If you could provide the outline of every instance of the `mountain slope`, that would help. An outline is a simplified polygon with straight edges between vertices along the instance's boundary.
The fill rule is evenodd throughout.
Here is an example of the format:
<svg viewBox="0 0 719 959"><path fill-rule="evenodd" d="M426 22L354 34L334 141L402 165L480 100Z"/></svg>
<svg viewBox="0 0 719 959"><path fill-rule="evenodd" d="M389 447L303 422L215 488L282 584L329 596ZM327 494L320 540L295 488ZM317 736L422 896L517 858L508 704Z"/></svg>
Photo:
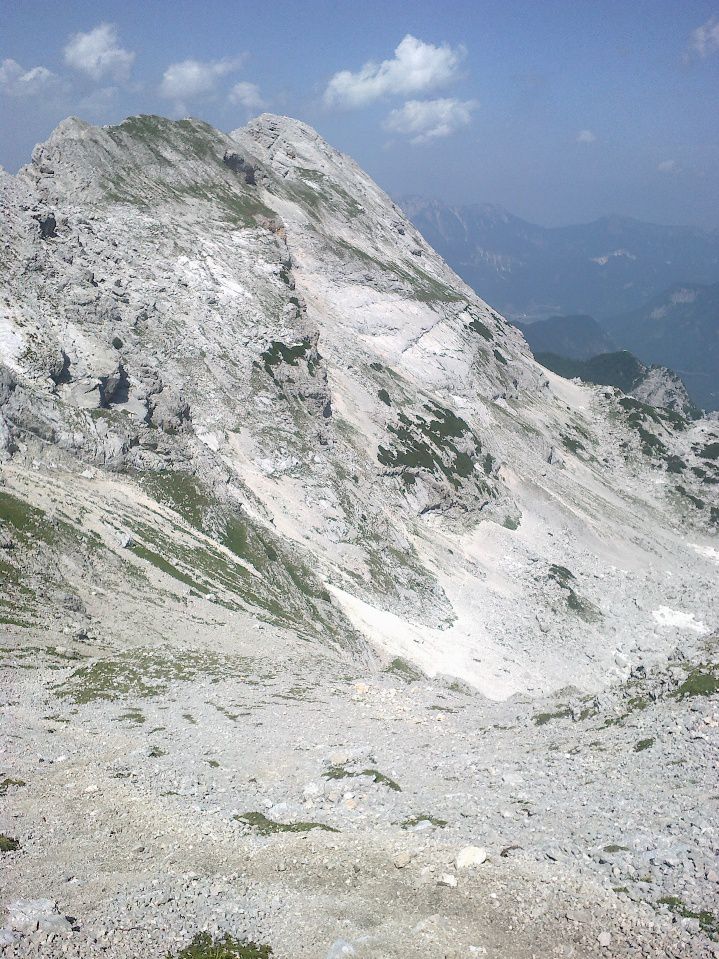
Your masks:
<svg viewBox="0 0 719 959"><path fill-rule="evenodd" d="M681 380L674 372L663 367L645 367L627 350L609 353L602 353L585 360L570 359L553 353L538 352L534 355L542 365L560 375L569 378L577 377L588 383L613 386L641 401L655 407L665 408L691 418L702 414L691 401Z"/></svg>
<svg viewBox="0 0 719 959"><path fill-rule="evenodd" d="M346 616L371 645L418 661L424 669L455 673L498 696L532 685L548 688L565 685L569 673L546 639L587 656L573 682L595 682L613 658L597 639L612 624L620 646L655 636L655 620L644 612L627 621L623 584L603 584L600 596L590 570L608 563L644 568L649 557L622 533L619 553L604 534L616 524L651 538L673 568L678 524L694 519L708 533L713 519L711 500L690 491L707 428L619 407L616 400L548 378L532 359L520 335L461 283L370 178L301 123L264 116L230 138L198 122L136 117L105 130L68 120L34 155L33 164L6 186L12 231L3 261L9 284L3 322L10 366L4 415L10 461L62 466L68 484L81 463L106 468L112 496L134 497L164 475L171 508L175 478L200 487L188 514L196 529L222 546L239 538L239 560L253 567L239 601L244 608L278 609L273 591L287 576L292 599L282 622L321 633L325 615L333 636ZM145 558L161 551L192 583L201 579L164 531L126 520ZM558 608L553 563L577 575L578 610ZM665 457L677 454L688 467L678 494ZM654 556L647 589L663 594L663 569ZM647 494L646 471L662 478L662 486ZM509 639L519 627L526 638L520 651ZM515 556L504 572L491 557ZM269 548L278 561L252 560ZM707 595L696 592L699 616ZM291 571L308 569L306 583Z"/></svg>
<svg viewBox="0 0 719 959"><path fill-rule="evenodd" d="M18 957L186 955L230 934L252 956L371 956L486 955L520 959L548 953L631 956L708 956L715 927L710 776L716 663L719 425L650 406L613 389L569 382L536 364L521 334L460 280L370 177L301 122L265 114L229 136L199 121L138 117L101 129L74 119L63 122L17 177L1 175L0 432L1 710L9 731L0 796L5 922L0 938Z"/></svg>
<svg viewBox="0 0 719 959"><path fill-rule="evenodd" d="M639 307L673 282L714 283L719 275L719 233L684 227L659 226L617 216L605 217L588 224L546 228L531 224L494 206L449 206L438 201L412 197L401 200L404 210L427 239L473 288L481 291L494 306L511 319L542 318L555 314L589 314L601 320Z"/></svg>
<svg viewBox="0 0 719 959"><path fill-rule="evenodd" d="M704 286L682 282L653 298L639 309L606 320L605 325L616 341L648 363L670 365L680 373L696 401L707 410L719 408L719 284Z"/></svg>

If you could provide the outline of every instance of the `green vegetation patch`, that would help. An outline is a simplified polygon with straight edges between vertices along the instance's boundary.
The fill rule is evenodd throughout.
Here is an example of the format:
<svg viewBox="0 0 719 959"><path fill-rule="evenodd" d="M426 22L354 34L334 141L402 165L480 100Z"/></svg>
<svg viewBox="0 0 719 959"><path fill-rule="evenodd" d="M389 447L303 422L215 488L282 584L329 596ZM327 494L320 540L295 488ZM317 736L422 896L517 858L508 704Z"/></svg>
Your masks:
<svg viewBox="0 0 719 959"><path fill-rule="evenodd" d="M0 834L0 853L5 853L15 851L20 848L20 844L18 840L4 834Z"/></svg>
<svg viewBox="0 0 719 959"><path fill-rule="evenodd" d="M422 823L428 823L437 828L444 828L448 823L447 821L428 814L420 814L407 818L400 823L402 829L410 829L414 828Z"/></svg>
<svg viewBox="0 0 719 959"><path fill-rule="evenodd" d="M407 683L412 683L420 680L424 678L423 672L402 657L395 657L383 671L397 676Z"/></svg>
<svg viewBox="0 0 719 959"><path fill-rule="evenodd" d="M601 618L601 613L595 605L588 601L580 598L570 583L576 580L575 575L565 567L555 564L549 566L548 578L556 583L564 591L567 605L570 610L576 613L586 622L594 622Z"/></svg>
<svg viewBox="0 0 719 959"><path fill-rule="evenodd" d="M714 460L719 459L719 441L707 444L700 450L699 455L702 458L706 460Z"/></svg>
<svg viewBox="0 0 719 959"><path fill-rule="evenodd" d="M233 819L244 823L250 826L263 836L286 832L295 833L302 833L317 829L335 833L340 830L322 823L312 822L279 823L269 819L263 814L259 812L248 812L233 816Z"/></svg>
<svg viewBox="0 0 719 959"><path fill-rule="evenodd" d="M335 780L353 777L371 777L375 784L383 785L394 791L401 792L401 788L397 782L378 770L373 768L369 768L359 771L346 769L344 766L331 766L322 774L325 778Z"/></svg>
<svg viewBox="0 0 719 959"><path fill-rule="evenodd" d="M481 443L465 421L448 409L435 405L425 405L424 409L430 416L415 414L412 418L403 412L399 413L398 423L388 425L388 432L395 438L391 448L379 446L377 459L385 467L398 470L405 485L413 485L418 472L427 472L437 476L442 474L456 489L474 475L476 484L483 493L490 493L490 488L475 476L475 464L482 451Z"/></svg>
<svg viewBox="0 0 719 959"><path fill-rule="evenodd" d="M5 796L7 793L9 788L18 787L24 787L26 784L24 780L7 777L0 782L0 796Z"/></svg>
<svg viewBox="0 0 719 959"><path fill-rule="evenodd" d="M697 919L703 932L711 938L715 939L719 937L719 919L714 915L707 911L701 911L697 912L689 909L681 899L675 896L667 896L659 899L658 902L668 906L671 911L682 918Z"/></svg>
<svg viewBox="0 0 719 959"><path fill-rule="evenodd" d="M391 400L389 394L386 389L383 388L378 391L378 396L381 401L388 407L392 405Z"/></svg>
<svg viewBox="0 0 719 959"><path fill-rule="evenodd" d="M634 747L634 752L639 752L644 751L648 749L653 745L655 741L655 737L650 737L648 738L642 739L637 742Z"/></svg>
<svg viewBox="0 0 719 959"><path fill-rule="evenodd" d="M673 697L681 700L698 696L711 696L719 693L719 668L712 666L701 666L691 671L687 677L672 694Z"/></svg>
<svg viewBox="0 0 719 959"><path fill-rule="evenodd" d="M535 714L533 718L534 723L538 726L543 726L554 720L566 718L571 716L571 711L567 706L563 706L555 711L549 711Z"/></svg>
<svg viewBox="0 0 719 959"><path fill-rule="evenodd" d="M237 940L229 934L214 939L208 932L199 932L187 946L177 953L166 953L166 959L270 959L273 953L271 948L267 945L259 945L253 942L244 940Z"/></svg>
<svg viewBox="0 0 719 959"><path fill-rule="evenodd" d="M156 648L141 647L126 651L113 658L99 659L80 667L54 688L59 697L66 698L79 705L100 701L117 701L131 697L147 699L164 695L172 683L190 681L202 675L220 679L227 677L242 678L246 676L250 661L241 657L228 657L212 652L203 653L166 647ZM140 712L135 708L131 712Z"/></svg>
<svg viewBox="0 0 719 959"><path fill-rule="evenodd" d="M619 852L630 851L628 847L618 844L609 844L602 848L605 853L614 854Z"/></svg>
<svg viewBox="0 0 719 959"><path fill-rule="evenodd" d="M273 369L283 363L296 368L300 360L306 360L309 372L312 376L316 369L317 363L311 355L312 345L310 337L304 337L299 343L288 345L279 340L272 341L268 349L261 354L266 372L274 378Z"/></svg>
<svg viewBox="0 0 719 959"><path fill-rule="evenodd" d="M493 335L487 326L475 317L468 325L468 329L478 334L488 341L492 341L494 339Z"/></svg>

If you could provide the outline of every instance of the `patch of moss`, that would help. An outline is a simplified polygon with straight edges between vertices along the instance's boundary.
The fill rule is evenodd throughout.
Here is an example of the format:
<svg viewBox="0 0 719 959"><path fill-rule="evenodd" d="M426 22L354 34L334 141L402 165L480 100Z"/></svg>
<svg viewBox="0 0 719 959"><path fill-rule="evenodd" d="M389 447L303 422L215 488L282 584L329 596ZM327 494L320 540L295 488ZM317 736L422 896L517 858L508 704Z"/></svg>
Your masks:
<svg viewBox="0 0 719 959"><path fill-rule="evenodd" d="M3 853L15 851L20 847L20 842L16 839L8 836L4 834L0 834L0 853Z"/></svg>
<svg viewBox="0 0 719 959"><path fill-rule="evenodd" d="M166 959L270 959L273 953L271 948L267 945L259 945L250 941L236 939L229 934L214 938L206 931L197 934L187 946L177 953L166 953Z"/></svg>
<svg viewBox="0 0 719 959"><path fill-rule="evenodd" d="M552 712L549 711L535 714L533 718L534 723L538 726L542 726L554 720L566 718L571 715L571 710L567 707L561 707L557 710Z"/></svg>
<svg viewBox="0 0 719 959"><path fill-rule="evenodd" d="M326 779L338 779L367 776L372 778L374 783L383 785L394 791L402 791L398 783L378 770L371 768L364 769L360 771L349 770L342 766L332 766L322 774Z"/></svg>
<svg viewBox="0 0 719 959"><path fill-rule="evenodd" d="M433 826L439 828L444 828L448 824L446 820L441 819L428 814L420 814L403 820L400 824L402 829L410 829L424 822L428 822Z"/></svg>
<svg viewBox="0 0 719 959"><path fill-rule="evenodd" d="M468 329L478 334L488 341L492 341L494 338L489 328L478 319L474 318L468 325Z"/></svg>
<svg viewBox="0 0 719 959"><path fill-rule="evenodd" d="M714 460L719 459L719 441L707 444L700 450L699 455L702 458L706 460Z"/></svg>
<svg viewBox="0 0 719 959"><path fill-rule="evenodd" d="M673 454L666 458L666 466L667 472L676 474L681 473L687 468L687 464L678 456Z"/></svg>
<svg viewBox="0 0 719 959"><path fill-rule="evenodd" d="M266 371L273 377L273 368L283 363L296 367L300 359L306 359L311 348L311 340L306 336L301 342L293 345L288 345L280 341L272 341L269 348L261 354ZM314 373L314 364L308 359L308 367L310 374Z"/></svg>
<svg viewBox="0 0 719 959"><path fill-rule="evenodd" d="M585 447L580 441L573 437L562 434L561 437L562 443L564 447L575 455L577 455L580 450L585 452Z"/></svg>
<svg viewBox="0 0 719 959"><path fill-rule="evenodd" d="M648 749L653 745L655 741L655 737L650 737L638 741L634 747L634 752L639 752L644 751Z"/></svg>
<svg viewBox="0 0 719 959"><path fill-rule="evenodd" d="M424 674L417 668L402 657L395 657L383 671L396 675L408 683L412 683L424 678Z"/></svg>
<svg viewBox="0 0 719 959"><path fill-rule="evenodd" d="M0 796L5 796L9 788L14 787L24 787L26 784L23 780L7 777L0 782Z"/></svg>
<svg viewBox="0 0 719 959"><path fill-rule="evenodd" d="M263 836L286 832L297 833L307 832L316 829L335 833L340 831L323 823L313 822L280 823L269 819L263 814L259 812L249 812L233 816L234 819L250 826Z"/></svg>
<svg viewBox="0 0 719 959"><path fill-rule="evenodd" d="M690 502L691 502L694 507L701 510L705 508L706 504L704 501L690 493L686 488L681 485L677 484L676 489L680 494Z"/></svg>
<svg viewBox="0 0 719 959"><path fill-rule="evenodd" d="M693 670L672 694L674 698L680 699L691 698L697 696L711 696L719 692L719 678L716 667L701 667Z"/></svg>
<svg viewBox="0 0 719 959"><path fill-rule="evenodd" d="M698 919L701 930L711 938L715 939L719 937L719 919L711 913L703 910L698 912L692 910L679 898L675 896L667 896L659 899L658 902L668 906L671 911L683 918Z"/></svg>
<svg viewBox="0 0 719 959"><path fill-rule="evenodd" d="M116 701L129 697L144 699L163 696L173 682L188 682L199 676L244 678L250 666L250 661L242 657L231 657L209 652L205 653L168 647L151 648L139 647L119 654L114 658L99 659L80 667L54 688L57 695L81 705L103 700Z"/></svg>
<svg viewBox="0 0 719 959"><path fill-rule="evenodd" d="M430 414L430 418L418 413L411 417L403 412L399 414L397 423L388 425L388 431L396 440L391 448L379 446L378 459L382 466L399 470L403 481L409 486L415 482L417 472L422 471L443 476L456 488L475 473L475 459L481 452L481 443L464 420L448 409L435 405L426 405L425 410ZM488 492L489 488L480 479L474 479L481 491ZM460 440L466 448L462 449L457 445Z"/></svg>
<svg viewBox="0 0 719 959"><path fill-rule="evenodd" d="M630 851L628 847L622 845L616 844L609 844L603 847L603 851L607 853L612 854L625 851Z"/></svg>

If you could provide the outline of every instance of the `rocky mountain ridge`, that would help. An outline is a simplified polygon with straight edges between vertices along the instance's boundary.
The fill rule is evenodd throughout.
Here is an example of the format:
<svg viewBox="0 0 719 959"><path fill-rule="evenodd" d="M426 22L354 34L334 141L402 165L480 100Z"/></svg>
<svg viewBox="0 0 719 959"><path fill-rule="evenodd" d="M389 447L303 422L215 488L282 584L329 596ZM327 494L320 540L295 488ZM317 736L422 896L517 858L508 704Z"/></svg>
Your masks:
<svg viewBox="0 0 719 959"><path fill-rule="evenodd" d="M593 738L609 691L674 669L673 690L699 665L712 678L717 607L719 424L648 405L617 390L568 382L536 364L522 336L456 276L392 201L355 164L298 121L265 114L229 136L199 121L137 116L103 129L73 119L63 122L17 177L2 176L0 431L0 564L7 689L3 708L16 731L6 773L11 798L2 830L18 837L9 924L5 940L17 955L32 955L32 933L71 936L48 954L123 955L161 946L145 922L148 911L167 908L174 944L208 925L204 894L187 874L172 823L182 821L195 873L223 876L221 899L238 907L213 914L212 928L266 936L289 956L293 930L306 937L307 956L362 955L378 935L383 954L408 956L451 947L447 927L434 925L436 887L457 888L454 844L469 845L474 829L503 860L503 813L489 826L448 783L451 742L422 754L437 715L465 738L470 766L478 728L530 727L583 717ZM656 923L664 955L708 955L705 930L685 936L659 900L615 903L611 867L585 874L580 844L604 834L591 791L588 810L566 852L566 877L579 903L606 894L606 918L630 955L663 954L623 930ZM322 877L337 864L364 903L394 897L395 882L382 871L388 843L402 847L405 822L431 832L414 850L426 871L409 872L428 900L410 931L398 913L372 934L354 901L340 923L326 904ZM685 840L698 864L686 889L665 872L657 851L656 875L667 895L679 889L693 912L708 900L710 857L704 825ZM500 871L498 897L533 885L564 818L551 811L546 842L524 837L526 878ZM157 818L165 825L150 839L152 861L138 865L137 839L120 853L128 876L103 858ZM41 809L73 793L55 851L40 836ZM283 837L288 875L278 878L271 859L275 832L305 833L338 829L304 853L300 836ZM286 896L296 876L311 887L291 918L274 905L278 883ZM453 824L446 840L423 803L447 793ZM507 802L528 801L513 784L512 738L500 750ZM143 915L128 931L113 911L120 886ZM63 899L83 916L74 940L53 910ZM665 707L685 719L691 708L669 698L641 722L659 728ZM572 940L562 917L541 926L561 948ZM110 878L103 893L81 849L91 848ZM637 843L660 842L658 821L640 835L633 811L627 822ZM510 956L537 953L537 933L529 927ZM148 868L166 897L159 905L135 873ZM382 762L400 763L400 728L408 795ZM60 873L81 877L75 890L49 878L48 855ZM584 954L600 954L608 931L593 927ZM462 919L460 955L475 941L476 922ZM49 906L28 906L39 883L51 884ZM511 939L506 929L485 947L503 956ZM541 733L537 746L551 760L554 739ZM707 761L702 740L693 754L699 767ZM425 760L441 771L427 786ZM684 816L702 807L692 792ZM53 761L38 766L36 743ZM205 859L201 835L213 837Z"/></svg>

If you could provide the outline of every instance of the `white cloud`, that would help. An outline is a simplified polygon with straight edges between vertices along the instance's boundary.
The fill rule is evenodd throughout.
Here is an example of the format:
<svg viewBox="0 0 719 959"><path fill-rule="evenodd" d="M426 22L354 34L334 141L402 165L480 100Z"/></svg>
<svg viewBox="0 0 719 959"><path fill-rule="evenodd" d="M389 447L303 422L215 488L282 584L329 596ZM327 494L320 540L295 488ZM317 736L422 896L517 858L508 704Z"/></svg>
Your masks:
<svg viewBox="0 0 719 959"><path fill-rule="evenodd" d="M460 101L452 97L423 101L413 100L407 101L401 108L392 110L384 122L385 130L411 136L411 143L418 144L448 136L471 123L471 114L479 104L476 100Z"/></svg>
<svg viewBox="0 0 719 959"><path fill-rule="evenodd" d="M0 92L13 96L31 96L40 94L56 83L58 78L53 72L42 66L37 66L25 71L14 59L5 59L0 64Z"/></svg>
<svg viewBox="0 0 719 959"><path fill-rule="evenodd" d="M119 46L117 30L114 24L102 23L88 33L77 33L71 36L64 49L64 60L66 64L96 80L107 76L118 82L128 79L136 54Z"/></svg>
<svg viewBox="0 0 719 959"><path fill-rule="evenodd" d="M229 98L230 102L244 107L248 110L256 110L261 109L267 105L261 96L259 88L256 84L248 82L240 82L235 84L229 94Z"/></svg>
<svg viewBox="0 0 719 959"><path fill-rule="evenodd" d="M695 29L690 36L690 48L702 58L719 51L719 18L714 17L710 17L705 23Z"/></svg>
<svg viewBox="0 0 719 959"><path fill-rule="evenodd" d="M408 34L399 44L394 52L394 58L377 63L373 61L368 62L356 73L346 70L338 72L330 79L324 94L324 101L327 106L337 106L349 108L361 107L388 95L406 95L426 92L444 86L456 78L459 65L466 54L464 46L454 49L446 44L439 46L423 42Z"/></svg>
<svg viewBox="0 0 719 959"><path fill-rule="evenodd" d="M680 167L676 160L672 159L667 159L659 163L657 167L658 171L665 173L672 174L680 172Z"/></svg>
<svg viewBox="0 0 719 959"><path fill-rule="evenodd" d="M576 141L577 143L590 144L596 142L597 138L596 134L592 131L588 129L583 129L577 134Z"/></svg>
<svg viewBox="0 0 719 959"><path fill-rule="evenodd" d="M161 96L180 102L213 92L218 79L237 70L242 64L244 57L207 62L202 62L192 59L172 64L165 70L160 88Z"/></svg>

